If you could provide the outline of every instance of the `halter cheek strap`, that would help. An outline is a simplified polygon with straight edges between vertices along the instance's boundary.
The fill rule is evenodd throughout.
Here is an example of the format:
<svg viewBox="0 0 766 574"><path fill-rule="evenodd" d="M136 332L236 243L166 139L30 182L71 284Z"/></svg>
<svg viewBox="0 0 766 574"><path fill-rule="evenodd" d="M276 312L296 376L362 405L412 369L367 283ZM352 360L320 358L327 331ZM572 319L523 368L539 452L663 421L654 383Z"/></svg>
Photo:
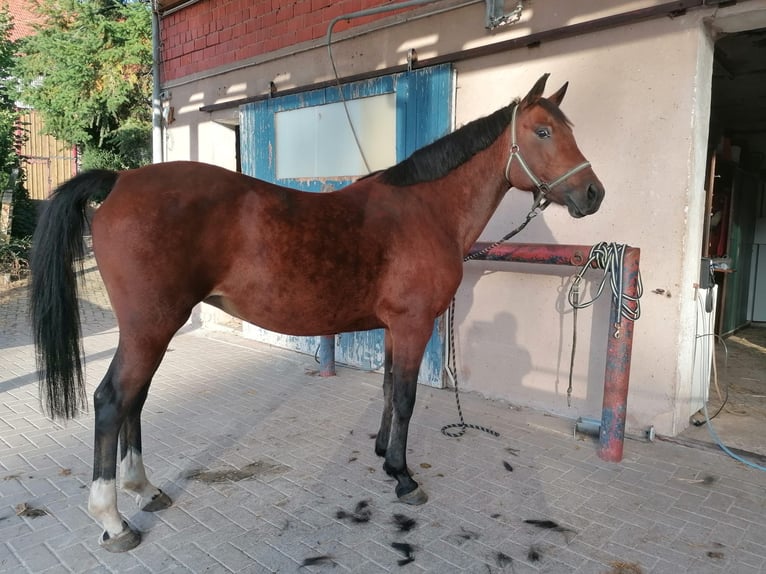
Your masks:
<svg viewBox="0 0 766 574"><path fill-rule="evenodd" d="M516 115L519 104L514 106L512 114L511 127L512 139L509 156L505 171L505 178L511 186L510 172L514 158L516 158L522 169L532 182L535 187L535 204L544 209L550 202L547 195L553 188L577 173L591 166L590 162L584 161L566 172L552 182L548 183L540 179L535 175L522 156L516 137Z"/></svg>

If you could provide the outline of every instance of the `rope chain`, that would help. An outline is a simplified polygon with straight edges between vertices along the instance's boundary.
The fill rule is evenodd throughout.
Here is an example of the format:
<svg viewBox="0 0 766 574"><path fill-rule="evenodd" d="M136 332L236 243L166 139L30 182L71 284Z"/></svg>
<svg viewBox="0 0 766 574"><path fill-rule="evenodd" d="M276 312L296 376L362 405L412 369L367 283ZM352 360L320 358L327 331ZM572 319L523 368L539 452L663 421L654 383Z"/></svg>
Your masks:
<svg viewBox="0 0 766 574"><path fill-rule="evenodd" d="M464 262L476 259L484 255L494 248L521 232L527 226L531 220L542 212L548 205L547 201L544 194L539 194L530 210L527 214L525 220L519 225L500 239L485 247L479 251L465 256L463 260Z"/></svg>
<svg viewBox="0 0 766 574"><path fill-rule="evenodd" d="M466 423L463 416L459 395L454 343L454 327L455 299L453 296L450 307L448 337L449 339L449 359L447 368L453 381L454 385L455 396L459 419L459 422L446 425L441 428L441 432L446 436L452 438L457 438L463 436L468 428L478 430L496 437L501 436L498 432L490 428L478 425Z"/></svg>

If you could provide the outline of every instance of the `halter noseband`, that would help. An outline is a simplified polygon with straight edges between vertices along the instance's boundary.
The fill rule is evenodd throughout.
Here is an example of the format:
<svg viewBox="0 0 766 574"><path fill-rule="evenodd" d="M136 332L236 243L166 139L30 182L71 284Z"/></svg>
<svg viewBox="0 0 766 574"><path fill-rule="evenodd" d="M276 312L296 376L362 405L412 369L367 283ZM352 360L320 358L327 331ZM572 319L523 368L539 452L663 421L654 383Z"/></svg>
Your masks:
<svg viewBox="0 0 766 574"><path fill-rule="evenodd" d="M533 173L521 154L519 146L516 140L516 115L519 104L515 104L512 114L511 127L512 139L509 156L505 171L505 178L511 186L510 172L513 161L516 157L520 165L523 170L535 186L535 206L545 209L550 202L547 195L552 189L573 175L591 166L590 161L585 161L569 170L552 182L548 183L541 180Z"/></svg>

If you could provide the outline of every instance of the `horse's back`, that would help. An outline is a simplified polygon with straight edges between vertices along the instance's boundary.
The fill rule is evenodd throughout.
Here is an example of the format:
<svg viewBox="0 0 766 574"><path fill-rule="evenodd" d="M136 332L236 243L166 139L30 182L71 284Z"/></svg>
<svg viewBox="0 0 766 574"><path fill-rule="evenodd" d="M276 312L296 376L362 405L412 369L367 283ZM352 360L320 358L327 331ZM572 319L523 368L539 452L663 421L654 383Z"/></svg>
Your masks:
<svg viewBox="0 0 766 574"><path fill-rule="evenodd" d="M319 330L300 309L315 310L320 299L330 306L337 302L336 312L349 317L338 321L359 321L358 326L367 326L376 281L383 270L386 230L375 231L375 212L362 188L353 193L313 194L285 188L211 165L188 162L173 162L122 172L111 193L98 210L93 220L93 242L98 264L119 319L120 315L148 320L148 309L187 313L195 303L207 298L238 316L271 329L294 332L302 329ZM293 327L294 317L303 315L304 325Z"/></svg>

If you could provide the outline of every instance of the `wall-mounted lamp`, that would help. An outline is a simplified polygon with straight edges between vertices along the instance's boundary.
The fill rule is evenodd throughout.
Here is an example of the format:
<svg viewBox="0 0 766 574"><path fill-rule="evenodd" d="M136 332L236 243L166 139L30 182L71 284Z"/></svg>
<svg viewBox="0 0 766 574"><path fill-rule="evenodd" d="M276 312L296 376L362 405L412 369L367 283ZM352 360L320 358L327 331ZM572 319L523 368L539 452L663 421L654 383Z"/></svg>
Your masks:
<svg viewBox="0 0 766 574"><path fill-rule="evenodd" d="M514 8L509 12L505 12L505 0L485 0L486 4L486 13L485 28L492 30L500 26L517 23L521 18L523 9L522 0L516 0Z"/></svg>
<svg viewBox="0 0 766 574"><path fill-rule="evenodd" d="M164 105L162 109L162 117L165 124L167 127L175 121L174 112L174 107L169 105Z"/></svg>

